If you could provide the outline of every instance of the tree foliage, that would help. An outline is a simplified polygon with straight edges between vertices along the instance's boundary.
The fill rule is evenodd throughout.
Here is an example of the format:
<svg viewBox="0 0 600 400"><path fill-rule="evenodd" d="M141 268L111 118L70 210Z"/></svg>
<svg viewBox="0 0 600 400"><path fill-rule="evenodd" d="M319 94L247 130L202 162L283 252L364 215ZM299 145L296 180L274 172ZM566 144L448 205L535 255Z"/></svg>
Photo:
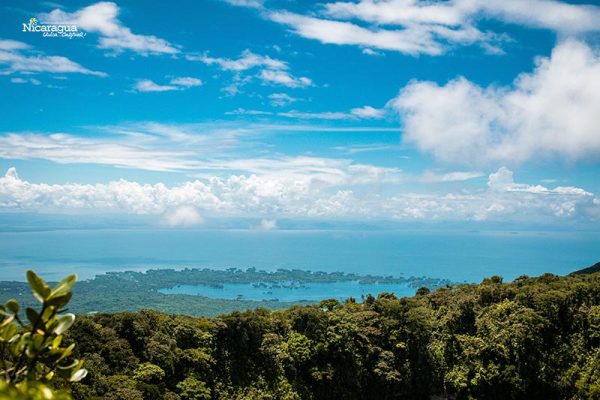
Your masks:
<svg viewBox="0 0 600 400"><path fill-rule="evenodd" d="M213 318L198 318L146 310L133 313L101 314L78 318L68 335L69 341L77 342L76 357L85 357L90 374L83 383L74 384L73 394L76 399L267 399L271 400L324 399L429 399L433 397L455 399L600 399L600 273L565 277L548 274L536 278L522 277L505 284L501 277L492 277L477 285L462 285L443 288L430 292L422 290L413 298L398 298L390 293L364 297L364 302L327 300L318 304L273 311L262 309L228 314Z"/></svg>
<svg viewBox="0 0 600 400"><path fill-rule="evenodd" d="M0 399L40 400L45 399L71 399L67 391L56 391L52 389L51 383L56 380L63 387L65 382L78 382L86 376L87 370L82 368L84 361L72 357L76 344L63 345L63 335L73 324L76 318L73 314L61 312L72 297L71 289L76 281L76 275L69 275L52 288L32 271L27 271L27 279L33 295L41 304L41 310L37 311L30 307L26 308L23 317L18 302L12 299L8 300L5 305L0 305L0 314L2 318L0 325L0 353L2 361L0 373Z"/></svg>

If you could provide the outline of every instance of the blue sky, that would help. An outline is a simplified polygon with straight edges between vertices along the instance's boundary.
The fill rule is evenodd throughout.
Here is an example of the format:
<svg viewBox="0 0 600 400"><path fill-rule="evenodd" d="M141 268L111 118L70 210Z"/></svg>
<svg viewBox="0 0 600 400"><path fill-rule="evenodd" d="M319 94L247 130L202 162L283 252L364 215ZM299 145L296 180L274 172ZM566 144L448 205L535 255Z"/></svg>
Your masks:
<svg viewBox="0 0 600 400"><path fill-rule="evenodd" d="M212 218L231 217L257 218L264 229L276 229L278 219L425 221L513 221L551 224L569 229L578 224L595 224L600 216L600 55L600 4L543 0L444 1L393 0L322 3L295 1L153 1L73 2L4 1L0 15L0 167L7 175L0 179L0 212L141 215L170 226L201 225ZM41 26L75 26L85 37L44 37L42 32L22 32L31 17Z"/></svg>

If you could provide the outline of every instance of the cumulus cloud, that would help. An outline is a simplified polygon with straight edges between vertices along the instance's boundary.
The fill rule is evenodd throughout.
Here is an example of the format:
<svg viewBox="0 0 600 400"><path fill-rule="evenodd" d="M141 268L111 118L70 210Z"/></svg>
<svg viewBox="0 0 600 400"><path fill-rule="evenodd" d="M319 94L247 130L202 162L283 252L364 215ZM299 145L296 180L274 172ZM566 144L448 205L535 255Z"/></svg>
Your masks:
<svg viewBox="0 0 600 400"><path fill-rule="evenodd" d="M102 49L108 49L115 53L119 53L128 50L145 56L151 54L177 54L180 50L174 45L165 40L152 35L145 35L135 34L118 19L120 9L116 3L104 1L96 3L73 12L67 12L60 9L56 9L48 13L39 15L39 20L44 23L51 24L65 24L74 25L87 32L93 32L101 35L97 46Z"/></svg>
<svg viewBox="0 0 600 400"><path fill-rule="evenodd" d="M467 191L444 193L424 193L401 192L385 195L377 191L369 190L362 192L347 178L334 176L338 174L324 161L321 167L313 166L316 170L307 175L289 172L245 175L231 175L225 178L213 176L169 187L161 183L151 185L122 180L101 184L55 184L31 183L19 177L14 168L9 169L4 177L0 177L0 209L75 212L79 211L112 212L155 215L164 222L173 226L190 225L202 223L201 215L236 216L258 216L264 218L263 228L276 228L275 217L328 218L379 218L405 220L506 220L511 218L521 221L581 220L592 221L600 217L600 201L595 195L580 188L570 187L548 187L515 183L510 170L503 168L489 175L488 186ZM369 182L374 182L373 171L361 166L355 173L369 176ZM305 161L299 160L296 165L304 165Z"/></svg>
<svg viewBox="0 0 600 400"><path fill-rule="evenodd" d="M556 31L563 35L572 35L599 31L600 7L594 5L572 4L554 0L488 0L484 1L456 0L437 2L422 0L361 0L356 2L340 1L326 3L313 12L302 14L281 10L269 10L257 5L264 17L289 27L292 31L300 36L327 44L362 46L364 55L378 55L374 49L393 51L414 55L422 54L442 55L451 47L478 44L489 53L502 53L500 45L506 38L505 34L481 29L477 23L482 20L494 20ZM242 2L230 2L239 6L250 6Z"/></svg>
<svg viewBox="0 0 600 400"><path fill-rule="evenodd" d="M367 105L362 107L357 108L353 108L350 112L351 115L361 118L366 119L379 119L384 117L385 113L384 109L377 109L371 106Z"/></svg>
<svg viewBox="0 0 600 400"><path fill-rule="evenodd" d="M540 194L557 194L566 195L589 196L593 196L593 194L580 188L568 186L558 186L553 189L549 189L541 185L531 185L515 183L514 180L512 171L505 167L501 167L495 172L489 175L488 186L492 191L518 192L522 192Z"/></svg>
<svg viewBox="0 0 600 400"><path fill-rule="evenodd" d="M181 206L173 210L168 211L163 217L163 222L167 225L171 227L190 227L200 225L204 223L204 220L195 207L187 206Z"/></svg>
<svg viewBox="0 0 600 400"><path fill-rule="evenodd" d="M600 58L597 53L584 43L573 40L566 40L556 46L549 58L538 58L534 72L520 75L510 87L482 87L461 77L441 86L432 82L413 82L403 89L388 105L400 114L404 128L403 140L443 161L456 163L491 162L515 163L546 156L557 156L567 160L597 157L600 151Z"/></svg>
<svg viewBox="0 0 600 400"><path fill-rule="evenodd" d="M90 70L71 60L65 57L59 56L49 56L35 50L25 43L13 40L0 40L0 67L4 66L6 69L0 70L0 74L29 73L76 73L104 77L108 76L103 72Z"/></svg>

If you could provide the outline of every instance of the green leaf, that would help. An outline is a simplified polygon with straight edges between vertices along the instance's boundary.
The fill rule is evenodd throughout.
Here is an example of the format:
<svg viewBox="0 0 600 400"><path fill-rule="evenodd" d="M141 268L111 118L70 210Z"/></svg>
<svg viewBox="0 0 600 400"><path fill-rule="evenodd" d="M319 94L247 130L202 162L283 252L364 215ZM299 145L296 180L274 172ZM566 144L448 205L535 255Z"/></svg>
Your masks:
<svg viewBox="0 0 600 400"><path fill-rule="evenodd" d="M13 299L9 299L6 304L6 306L9 310L15 314L17 314L19 311L19 305L17 301Z"/></svg>
<svg viewBox="0 0 600 400"><path fill-rule="evenodd" d="M57 363L65 359L71 355L73 350L75 347L75 343L72 344L66 348L62 349L62 353L60 357L54 362Z"/></svg>
<svg viewBox="0 0 600 400"><path fill-rule="evenodd" d="M26 310L26 314L32 326L38 322L39 320L39 314L33 309L29 307L27 307Z"/></svg>
<svg viewBox="0 0 600 400"><path fill-rule="evenodd" d="M60 345L62 341L62 336L59 335L54 338L52 342L52 347L53 349L57 349Z"/></svg>
<svg viewBox="0 0 600 400"><path fill-rule="evenodd" d="M16 324L11 324L2 330L2 340L7 342L10 341L17 331L17 327Z"/></svg>
<svg viewBox="0 0 600 400"><path fill-rule="evenodd" d="M65 314L58 317L56 321L56 325L54 328L54 332L56 335L60 335L69 329L73 324L75 320L75 316L76 315L68 313L70 314Z"/></svg>
<svg viewBox="0 0 600 400"><path fill-rule="evenodd" d="M67 295L72 287L77 281L77 276L74 274L68 276L59 282L55 288L53 289L49 298L50 299Z"/></svg>
<svg viewBox="0 0 600 400"><path fill-rule="evenodd" d="M26 274L27 278L33 294L36 299L43 303L47 299L51 292L51 290L47 283L31 270L28 270Z"/></svg>
<svg viewBox="0 0 600 400"><path fill-rule="evenodd" d="M55 298L53 294L47 302L48 306L53 306L59 309L63 308L70 300L72 296L72 292L69 292L65 295L56 297Z"/></svg>

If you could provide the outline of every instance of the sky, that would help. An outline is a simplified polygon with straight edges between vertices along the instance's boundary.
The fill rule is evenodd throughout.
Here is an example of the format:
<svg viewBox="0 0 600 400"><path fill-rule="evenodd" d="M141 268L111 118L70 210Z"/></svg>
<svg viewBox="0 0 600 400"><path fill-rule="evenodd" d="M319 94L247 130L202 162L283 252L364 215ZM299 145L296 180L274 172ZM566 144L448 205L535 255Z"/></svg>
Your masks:
<svg viewBox="0 0 600 400"><path fill-rule="evenodd" d="M545 0L378 0L323 2L284 0L172 1L66 2L7 0L0 5L0 215L58 214L92 218L108 214L143 219L172 228L201 226L217 218L256 219L258 229L277 230L279 220L318 221L382 221L402 223L545 224L564 230L595 226L600 218L600 3Z"/></svg>

